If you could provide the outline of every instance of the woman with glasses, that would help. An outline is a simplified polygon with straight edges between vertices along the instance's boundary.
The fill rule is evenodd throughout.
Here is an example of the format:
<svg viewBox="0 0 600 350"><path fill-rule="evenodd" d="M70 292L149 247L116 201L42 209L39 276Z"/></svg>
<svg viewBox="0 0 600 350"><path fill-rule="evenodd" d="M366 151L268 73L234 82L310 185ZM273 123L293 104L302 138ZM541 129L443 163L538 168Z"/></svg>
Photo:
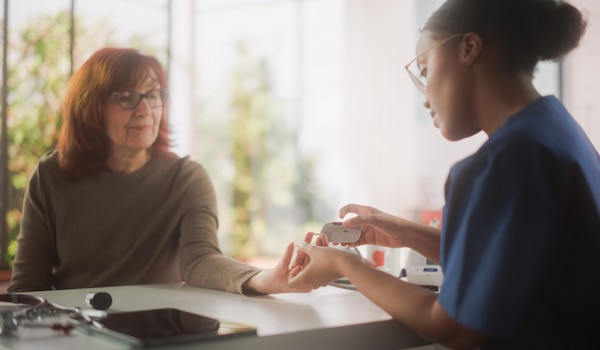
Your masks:
<svg viewBox="0 0 600 350"><path fill-rule="evenodd" d="M538 61L560 58L577 46L586 26L581 13L569 3L547 0L447 0L428 18L418 41L415 60L407 66L410 76L425 96L424 106L429 110L433 123L448 140L460 140L483 130L489 137L477 152L454 165L450 171L445 188L446 199L441 230L405 220L367 206L350 204L340 208L340 217L356 214L344 222L344 226L362 226L362 236L356 244L374 244L392 247L409 247L441 265L445 280L438 294L365 265L357 256L328 246L322 237L317 240L317 246L303 245L290 279L291 286L308 283L316 287L344 276L359 290L398 321L425 337L452 348L511 349L598 349L596 320L600 312L600 264L597 257L600 250L600 157L585 133L556 97L540 95L531 81Z"/></svg>
<svg viewBox="0 0 600 350"><path fill-rule="evenodd" d="M70 79L63 104L64 122L56 150L43 156L34 170L25 196L22 220L12 278L9 288L10 292L172 282L184 281L193 285L247 294L309 291L306 286L290 288L288 282L289 261L293 252L293 245L288 246L279 265L270 270L260 270L222 255L218 247L217 232L218 220L215 193L209 176L202 166L186 157L182 159L169 151L169 131L166 116L168 95L166 74L158 60L132 49L104 48L92 55Z"/></svg>

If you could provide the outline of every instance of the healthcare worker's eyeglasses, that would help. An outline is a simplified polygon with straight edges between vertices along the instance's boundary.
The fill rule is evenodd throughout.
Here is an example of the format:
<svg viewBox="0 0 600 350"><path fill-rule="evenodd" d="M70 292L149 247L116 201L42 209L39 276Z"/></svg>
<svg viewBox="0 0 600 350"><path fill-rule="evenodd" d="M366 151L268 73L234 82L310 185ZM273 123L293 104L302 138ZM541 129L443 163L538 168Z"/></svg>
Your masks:
<svg viewBox="0 0 600 350"><path fill-rule="evenodd" d="M448 42L456 37L464 35L466 33L456 33L442 40L436 45L424 51L407 64L405 68L411 79L420 92L426 95L427 85L427 81L426 76L422 74L423 72L419 69L418 64L418 58L427 52L435 50L441 47Z"/></svg>
<svg viewBox="0 0 600 350"><path fill-rule="evenodd" d="M144 97L148 103L151 108L161 107L165 104L168 98L168 90L164 89L155 89L143 94L142 94L134 90L125 90L114 92L110 96L114 97L116 101L120 107L127 110L136 108Z"/></svg>

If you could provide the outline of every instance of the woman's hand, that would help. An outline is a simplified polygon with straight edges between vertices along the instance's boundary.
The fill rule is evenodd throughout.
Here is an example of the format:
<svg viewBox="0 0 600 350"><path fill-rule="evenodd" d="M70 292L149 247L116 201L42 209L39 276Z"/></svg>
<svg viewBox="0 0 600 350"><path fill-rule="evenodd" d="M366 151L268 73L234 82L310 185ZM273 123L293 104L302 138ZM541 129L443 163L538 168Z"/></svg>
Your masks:
<svg viewBox="0 0 600 350"><path fill-rule="evenodd" d="M310 292L313 288L308 284L297 283L293 286L289 285L288 282L290 275L290 265L294 251L294 243L290 243L286 248L282 258L274 268L269 269L265 269L250 278L243 286L244 294L260 293L265 294L287 293L296 292Z"/></svg>

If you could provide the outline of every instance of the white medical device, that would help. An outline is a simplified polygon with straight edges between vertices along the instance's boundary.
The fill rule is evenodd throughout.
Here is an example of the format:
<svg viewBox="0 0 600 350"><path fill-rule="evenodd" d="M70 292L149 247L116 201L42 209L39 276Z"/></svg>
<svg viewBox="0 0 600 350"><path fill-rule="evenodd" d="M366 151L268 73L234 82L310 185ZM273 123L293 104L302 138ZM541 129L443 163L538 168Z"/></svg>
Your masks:
<svg viewBox="0 0 600 350"><path fill-rule="evenodd" d="M443 280L443 275L441 267L417 252L411 249L409 249L407 257L405 270L406 274L406 281L417 285L441 287Z"/></svg>

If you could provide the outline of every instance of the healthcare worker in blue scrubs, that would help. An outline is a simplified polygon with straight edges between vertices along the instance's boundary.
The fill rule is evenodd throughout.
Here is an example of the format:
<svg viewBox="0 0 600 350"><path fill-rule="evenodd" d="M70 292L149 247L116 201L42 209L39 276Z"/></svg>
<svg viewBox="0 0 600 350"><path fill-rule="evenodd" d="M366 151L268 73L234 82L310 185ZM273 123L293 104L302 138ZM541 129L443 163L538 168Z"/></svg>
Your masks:
<svg viewBox="0 0 600 350"><path fill-rule="evenodd" d="M532 83L537 61L559 59L576 47L585 30L585 20L580 11L568 3L548 0L447 0L428 19L418 41L415 60L406 66L411 78L425 96L424 106L429 110L433 123L447 140L461 140L483 130L489 137L477 152L454 165L447 178L441 230L408 221L367 206L350 204L340 209L340 217L357 214L343 222L345 226L362 226L362 236L357 244L374 244L392 247L410 247L443 266L444 282L439 293L432 292L365 265L356 255L326 245L321 237L314 246L304 244L289 281L293 285L307 283L317 287L344 276L360 291L399 322L426 338L451 348L512 349L585 349L600 348L598 337L600 310L600 157L582 129L556 97L540 95Z"/></svg>

